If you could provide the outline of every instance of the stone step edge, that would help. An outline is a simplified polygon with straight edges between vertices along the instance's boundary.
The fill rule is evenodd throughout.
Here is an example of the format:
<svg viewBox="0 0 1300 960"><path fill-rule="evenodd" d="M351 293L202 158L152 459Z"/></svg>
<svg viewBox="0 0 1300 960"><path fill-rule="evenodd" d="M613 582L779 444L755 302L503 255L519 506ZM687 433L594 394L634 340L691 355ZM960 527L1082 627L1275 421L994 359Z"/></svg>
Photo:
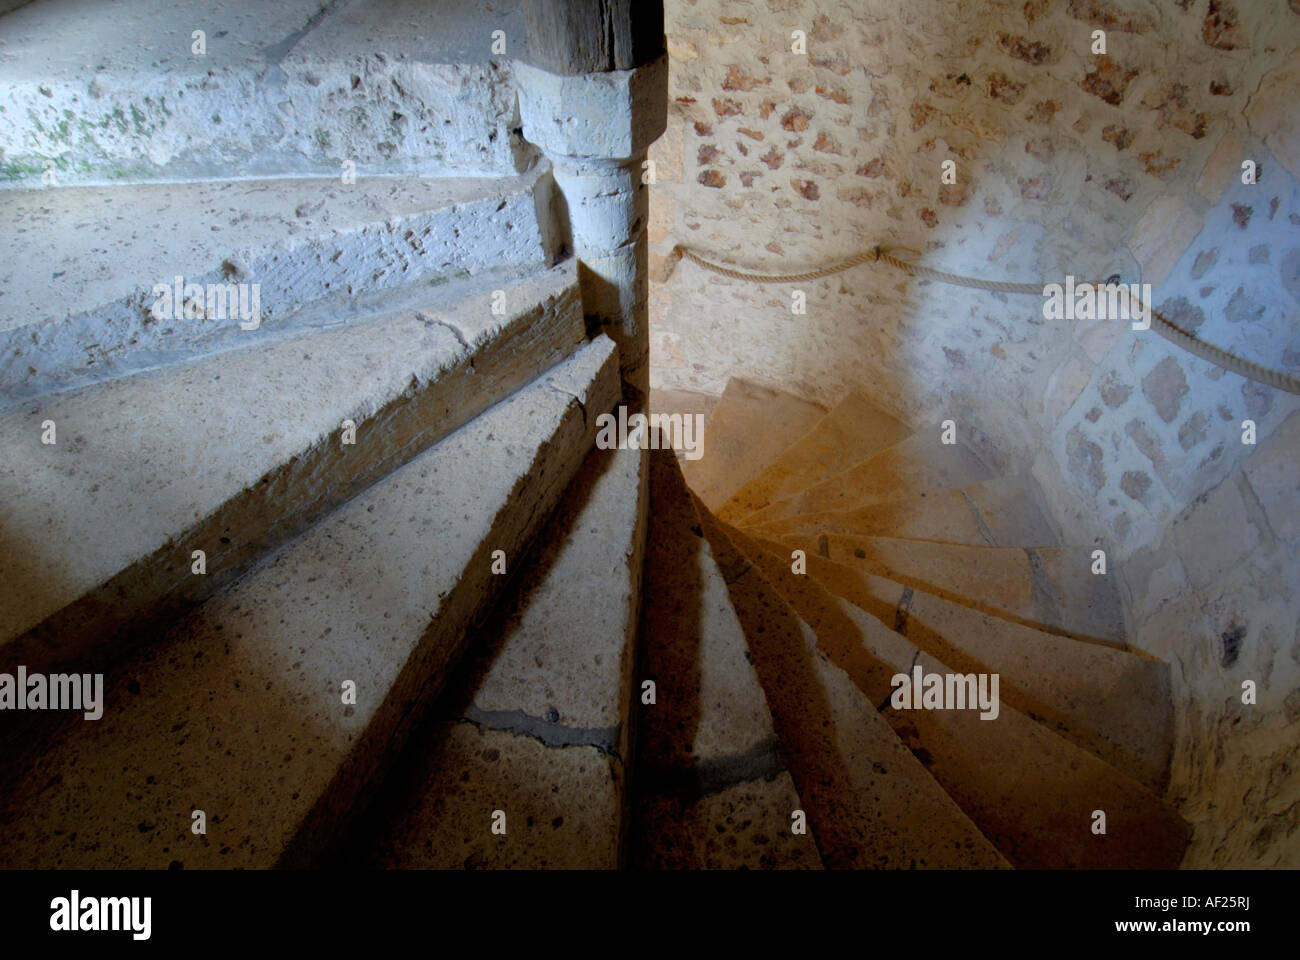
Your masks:
<svg viewBox="0 0 1300 960"><path fill-rule="evenodd" d="M751 573L757 579L757 590L778 603L798 622L812 640L819 654L820 646L815 643L815 632L788 602L777 585L773 584L740 544L733 536L738 532L732 525L720 520L696 497L696 506L710 541L718 543L718 549L725 552L726 559L718 564L728 585ZM909 758L922 777L942 799L948 815L986 846L988 855L1000 869L1012 866L965 810L960 807L903 744L898 741L902 756ZM823 848L823 839L818 835L818 847L829 866L850 867L855 859L851 853L846 861L844 852ZM862 696L851 676L836 662L822 653L827 667ZM890 738L898 740L897 734L885 723L885 731ZM863 698L865 709L878 713L876 706ZM810 815L810 826L816 836L818 831Z"/></svg>
<svg viewBox="0 0 1300 960"><path fill-rule="evenodd" d="M867 571L913 589L968 608L983 614L1066 639L1115 649L1147 659L1159 659L1124 640L1115 639L1069 630L1020 616L1005 609L892 570L884 572ZM819 542L828 534L821 534L814 537L801 538L797 535L781 535L777 539L792 548L808 550L814 539ZM968 545L945 542L882 537L886 539L943 546L967 547ZM1017 551L1016 547L969 547L975 549L1003 551ZM1045 548L1027 548L1031 549L1072 549L1068 546L1054 546ZM819 554L825 559L830 559L824 554Z"/></svg>
<svg viewBox="0 0 1300 960"><path fill-rule="evenodd" d="M748 517L777 501L769 500L760 508L745 508L744 513L739 513L739 508L732 505L752 487L767 483L770 479L770 472L780 467L787 456L793 456L796 448L801 444L815 435L835 412L839 403L829 408L823 418L815 424L804 434L796 439L780 454L765 466L761 472L738 488L717 511L718 518L739 528L743 528ZM899 444L918 431L898 418L893 418L908 431L894 442ZM827 476L823 476L815 483L820 483L837 476L838 472ZM887 450L895 444L890 444L876 452L872 457ZM864 394L863 399L870 401Z"/></svg>
<svg viewBox="0 0 1300 960"><path fill-rule="evenodd" d="M1074 751L1084 755L1105 775L1113 778L1120 787L1140 799L1159 812L1169 823L1183 831L1183 843L1184 849L1190 828L1179 812L1157 792L1084 748L1079 747L1050 728L1038 722L1015 707L1008 704L1003 706L1003 712L1010 711L1023 717L1029 730L1037 730L1044 743L1055 743L1063 747L1067 755ZM897 633L902 644L914 649L913 663L917 662L921 656L928 656L934 666L942 672L951 673L951 669L937 658L922 651L909 638ZM785 559L780 555L765 550L768 565L785 565ZM869 613L862 611L863 615L886 631L894 633L891 628ZM829 597L834 598L833 594L821 585L816 579L808 576L806 580ZM785 592L778 583L772 586L786 600ZM890 705L886 698L877 708L882 712ZM841 602L854 609L862 609L846 600ZM745 539L743 532L740 536L742 544ZM745 558L757 566L758 562ZM887 662L882 661L882 666L889 666Z"/></svg>
<svg viewBox="0 0 1300 960"><path fill-rule="evenodd" d="M1020 478L1023 474L1003 474L990 479L962 487L933 488L901 494L897 497L846 510L799 514L759 523L750 523L747 518L733 522L738 529L767 537L788 534L813 536L822 533L834 533L844 535L872 536L876 535L899 539L973 546L1005 546L992 543L977 544L927 537L903 537L888 533L874 534L856 528L857 517L861 514L907 504L916 504L928 497L955 493L965 496L972 512L979 510L979 504L973 501L970 495L972 489L1002 481ZM1058 532L1054 532L1057 542L1038 544L1015 543L1010 546L1043 548L1065 546ZM1038 502L1035 507L1050 526L1055 526L1044 504ZM980 510L975 516L974 522L983 529L986 523ZM985 528L982 532L986 539L991 535ZM838 529L828 529L828 525L838 525Z"/></svg>
<svg viewBox="0 0 1300 960"><path fill-rule="evenodd" d="M455 725L468 724L482 732L532 740L550 750L590 748L605 756L614 769L621 793L618 829L614 844L617 867L625 866L630 805L627 788L634 766L631 738L635 662L639 637L641 589L648 517L648 451L639 451L636 521L627 539L631 551L625 554L631 601L623 629L627 656L621 693L615 694L621 704L622 720L613 727L579 727L517 709L483 708L479 704L481 686L492 670L492 663L475 663L475 653L468 651L454 670L448 673L445 689L420 728L431 730L431 742L406 748L428 753L448 751L467 765L476 759L458 754L449 732ZM554 587L554 568L530 578L528 570L543 557L545 539L555 535L581 537L579 528L591 497L598 496L600 476L584 478L584 472L598 470L591 461L600 451L590 452L550 518L542 525L527 550L514 564L496 602L469 629L488 640L499 655L509 645L515 624L528 606L531 590ZM345 845L362 842L372 829L384 829L367 823ZM561 531L555 529L561 511L568 511L568 520ZM580 506L567 502L579 492L585 497ZM580 584L560 584L560 590L579 590ZM412 758L402 757L395 764L405 768ZM618 468L613 457L605 470ZM574 489L577 483L584 483L581 492ZM561 558L557 551L551 564Z"/></svg>
<svg viewBox="0 0 1300 960"><path fill-rule="evenodd" d="M359 439L369 424L383 424L386 447L349 474L347 458L340 455L343 425L310 440L296 456L224 501L222 505L157 548L0 645L0 661L49 671L76 659L79 668L112 661L124 653L126 634L156 631L233 580L257 558L309 527L313 522L564 360L581 346L584 333L573 261L568 261L540 278L550 289L542 302L515 310L490 338L463 346L460 356L436 379L419 384L396 384L389 400L377 410L363 403L353 417ZM309 503L291 513L275 513L262 494L264 489L286 489L310 479L319 492ZM205 549L212 572L202 577L190 576L190 559L194 549ZM245 536L219 554L210 549L230 526L243 527ZM512 373L505 363L521 346L534 358L521 373ZM326 493L321 482L322 472L344 470L339 487ZM439 415L466 396L474 399L457 417L439 420ZM258 522L236 521L251 504ZM83 638L69 651L68 637ZM210 359L211 364L220 364L224 354Z"/></svg>
<svg viewBox="0 0 1300 960"><path fill-rule="evenodd" d="M437 619L443 624L441 632L459 637L443 671L422 677L407 677L420 668L421 652L433 646L429 629L388 691L388 700L416 705L396 718L394 731L381 738L368 731L359 738L351 758L342 764L338 775L301 823L276 866L298 870L334 857L347 834L338 827L357 811L367 808L415 729L440 696L451 671L462 658L477 626L483 622L502 593L495 574L479 574L478 582L462 576L449 596L457 609L440 608ZM576 456L571 463L560 461L560 471L545 479L545 465L553 465L558 442L576 416L583 440L578 449L589 452L595 442L597 415L616 405L621 393L618 346L601 334L582 348L593 356L604 355L590 381L579 382L568 368L552 370L535 379L531 385L544 387L568 399L551 437L542 440L531 454L530 468L519 475L507 502L492 520L493 532L510 523L522 509L526 522L519 536L490 536L479 544L470 568L489 571L492 552L503 548L508 556L528 554L586 456ZM354 797L348 798L346 785L339 797L330 796L351 763L365 764L367 741L384 743L384 753ZM461 599L477 586L481 595ZM516 538L513 550L507 543Z"/></svg>
<svg viewBox="0 0 1300 960"><path fill-rule="evenodd" d="M542 408L540 433L531 434L529 445L510 454L508 482L497 487L501 495L478 511L474 523L486 533L464 553L469 555L444 594L429 598L432 616L405 617L412 630L381 673L381 698L353 725L338 721L326 753L333 759L318 791L298 802L269 849L267 837L260 838L250 866L298 869L325 863L347 820L364 809L417 721L435 700L447 674L471 641L470 627L498 594L504 580L491 572L493 550L504 549L510 556L525 552L595 441L595 411L614 405L620 392L617 347L602 336L519 399ZM266 563L247 572L243 581L265 596L316 581L312 572L328 529L319 537L308 531L301 548L308 552L282 568ZM186 719L194 703L188 689L166 683L150 688L164 692L158 714ZM177 752L165 721L141 730L131 714L115 710L112 717L145 741L166 743L165 754ZM258 621L270 638L271 653L283 657L290 652L271 620ZM335 526L355 522L346 512L366 506L365 500L345 504L324 522ZM141 676L136 670L120 670L111 685L119 695L138 694L125 680ZM200 866L221 866L216 845L204 842L198 845ZM299 785L269 776L265 778L273 803L278 788L282 800ZM216 615L222 618L238 617L243 595L235 595ZM81 718L46 714L53 721L68 720L53 733L76 732ZM277 745L261 750L256 762L276 765L281 750ZM202 756L220 745L209 744L185 763L203 762L214 778L221 775ZM49 755L50 736L33 741L35 763ZM23 792L30 808L42 803L38 779ZM126 857L155 862L162 852L137 848ZM132 814L117 814L116 821L126 834L135 837ZM485 440L472 422L458 433L474 443ZM77 743L65 745L62 762L76 764ZM170 638L183 647L193 644L187 632L175 632ZM147 653L138 661L146 673L150 664L166 662ZM250 693L237 693L226 707L245 706ZM367 614L378 627L381 606L371 606ZM288 580L279 581L275 569L289 570ZM382 485L362 496L383 497ZM299 714L300 705L276 708ZM14 803L7 790L0 790L6 804ZM82 806L97 799L88 795L79 800ZM227 621L219 619L213 622L219 632ZM291 541L283 549L293 551L299 546ZM311 605L295 608L304 616ZM294 688L288 680L281 696Z"/></svg>
<svg viewBox="0 0 1300 960"><path fill-rule="evenodd" d="M376 291L402 292L422 283L436 286L495 270L508 272L522 265L533 272L553 266L561 255L551 208L554 186L549 164L542 162L510 178L432 178L430 201L396 212L357 207L351 218L338 224L318 223L294 235L282 230L259 233L256 243L231 237L188 256L198 264L184 274L184 282L213 290L255 283L259 318L244 322L232 307L226 320L189 319L153 320L155 283L171 283L182 265L160 249L146 251L164 262L131 264L130 270L144 277L80 299L62 312L0 329L0 406L233 349L266 344L305 328L330 325L326 317L354 311L353 297L373 297ZM257 179L140 185L173 220L181 215L174 194L185 187L198 188L237 184L283 193L302 178ZM454 228L479 235L491 257L465 257L441 240L424 245L430 232L437 239ZM55 190L127 191L128 186L48 188ZM448 196L438 195L438 179L449 179ZM20 308L32 290L22 289L12 308ZM386 186L417 178L383 177Z"/></svg>
<svg viewBox="0 0 1300 960"><path fill-rule="evenodd" d="M837 597L876 620L937 661L956 663L959 673L979 672L953 657L966 658L973 665L990 667L966 652L960 638L939 637L940 642L920 640L906 629L911 622L906 604L916 594L983 616L982 612L921 589L906 586L887 577L871 574L815 555L810 557L807 576L831 595ZM1107 747L1108 741L1100 734L1081 724L1061 707L1045 703L1025 687L1013 681L1002 685L1002 699L1008 704L1054 733L1136 780L1157 794L1162 794L1168 780L1168 763L1173 757L1166 758L1163 776L1154 781L1149 781L1126 770L1116 762L1116 757L1105 755L1121 749L1117 746ZM889 624L878 604L872 603L869 608L849 594L853 592L836 586L822 575L829 567L857 581L866 575L896 586L905 603L893 612L894 624ZM784 555L781 543L757 536L748 535L758 546L779 559ZM1167 663L1140 650L1115 651L1145 664L1157 664L1169 668ZM1077 642L1073 638L1037 631L1050 641L1065 644ZM952 652L936 649L944 644L951 646ZM1115 649L1105 645L1092 644L1104 650ZM863 595L870 589L863 585Z"/></svg>

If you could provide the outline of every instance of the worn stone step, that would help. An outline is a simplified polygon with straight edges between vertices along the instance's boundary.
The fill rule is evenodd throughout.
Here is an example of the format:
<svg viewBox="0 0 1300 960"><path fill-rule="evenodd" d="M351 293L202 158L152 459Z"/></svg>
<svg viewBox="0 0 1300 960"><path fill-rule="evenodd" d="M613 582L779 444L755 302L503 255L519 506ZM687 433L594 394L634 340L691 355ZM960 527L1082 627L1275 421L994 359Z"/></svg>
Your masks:
<svg viewBox="0 0 1300 960"><path fill-rule="evenodd" d="M619 393L617 349L603 336L522 390L333 512L180 623L157 645L146 648L106 675L103 718L91 722L77 716L15 758L0 818L0 855L6 868L300 867L316 860L381 775L462 651L468 628L495 598L506 578L493 574L493 550L518 559L593 447L596 411L610 409ZM207 835L190 832L193 810L206 813ZM355 683L355 703L347 702L348 683Z"/></svg>
<svg viewBox="0 0 1300 960"><path fill-rule="evenodd" d="M440 285L488 271L539 271L554 261L555 246L546 202L550 173L541 165L524 175L495 179L360 178L353 184L317 179L232 180L171 184L145 184L8 191L0 208L0 403L261 342L298 327L334 324L355 312L356 300L382 291L421 286L434 298ZM203 287L203 314L186 317L183 304L168 313L163 288L174 292L176 277Z"/></svg>
<svg viewBox="0 0 1300 960"><path fill-rule="evenodd" d="M999 868L1008 863L903 745L842 668L818 648L817 637L745 553L744 539L706 512L702 516L705 532L718 558L757 671L771 703L774 720L825 864L837 868Z"/></svg>
<svg viewBox="0 0 1300 960"><path fill-rule="evenodd" d="M832 562L812 553L805 556L808 574L831 593L850 602L898 632L923 651L963 673L1000 673L1003 701L1160 794L1167 784L1173 747L1173 708L1168 664L1143 654L1077 641L1024 626L854 568ZM775 541L753 536L754 543L777 556L789 557L790 549Z"/></svg>
<svg viewBox="0 0 1300 960"><path fill-rule="evenodd" d="M518 2L495 3L488 7L411 0L384 0L383 4L285 0L272 5L184 0L129 0L105 5L45 0L5 16L5 55L0 67L0 141L6 148L0 167L0 181L39 185L48 161L61 183L225 178L235 169L252 177L317 175L339 179L342 163L351 161L360 176L390 174L503 176L517 172L530 153L517 131L511 60L521 55L528 33ZM507 34L507 56L493 55L495 30ZM204 30L203 50L196 53L193 31Z"/></svg>
<svg viewBox="0 0 1300 960"><path fill-rule="evenodd" d="M633 866L653 869L820 868L822 864L812 835L791 833L792 813L802 805L776 740L766 698L750 662L744 635L672 452L650 451L650 515L644 584L643 659L638 677L655 683L655 704L636 703L638 721L633 823L629 859Z"/></svg>
<svg viewBox="0 0 1300 960"><path fill-rule="evenodd" d="M684 419L688 416L697 417L692 422L693 426L702 425L707 428L710 417L719 400L718 396L699 392L658 388L652 388L649 393L648 406L651 414L671 417L677 415ZM691 440L701 444L696 451L685 449L684 445L678 444L673 447L680 462L696 457L703 453L703 431L692 431Z"/></svg>
<svg viewBox="0 0 1300 960"><path fill-rule="evenodd" d="M593 450L538 539L539 548L525 560L512 594L473 638L467 662L428 722L413 736L357 844L361 864L381 868L616 868L622 863L633 685L648 496L644 450ZM489 814L498 809L506 816L506 833L493 834Z"/></svg>
<svg viewBox="0 0 1300 960"><path fill-rule="evenodd" d="M108 656L118 635L213 592L253 559L563 359L581 343L585 332L572 262L506 287L508 314L493 316L490 291L477 291L449 309L405 310L257 349L236 351L26 402L0 418L0 524L9 548L0 553L0 664L81 664ZM194 575L192 551L205 551L207 574ZM42 445L43 422L54 422L56 444ZM355 444L343 444L346 420L355 423Z"/></svg>
<svg viewBox="0 0 1300 960"><path fill-rule="evenodd" d="M797 440L774 460L757 476L742 486L716 512L726 522L743 522L746 517L776 501L793 496L871 457L906 438L912 431L903 423L881 409L863 394L854 391L837 404L806 434Z"/></svg>
<svg viewBox="0 0 1300 960"><path fill-rule="evenodd" d="M787 447L808 432L826 413L824 408L791 395L740 379L731 379L710 416L701 459L683 462L683 473L693 492L711 509L718 508L742 485L756 476Z"/></svg>
<svg viewBox="0 0 1300 960"><path fill-rule="evenodd" d="M761 525L765 536L829 533L927 540L982 546L1021 547L1058 545L1060 541L1049 519L1036 481L1025 475L997 478L958 489L931 490L906 495L890 501L845 511L795 516Z"/></svg>
<svg viewBox="0 0 1300 960"><path fill-rule="evenodd" d="M1053 633L1126 649L1124 612L1111 567L1106 574L1093 574L1093 547L1001 548L876 537L819 534L780 537L789 546L873 573L989 614Z"/></svg>
<svg viewBox="0 0 1300 960"><path fill-rule="evenodd" d="M794 516L846 511L895 500L914 491L959 488L993 478L993 473L965 443L942 444L938 428L917 433L860 463L800 492L748 514L745 518L746 525L765 531L769 522Z"/></svg>
<svg viewBox="0 0 1300 960"><path fill-rule="evenodd" d="M1026 716L998 695L972 709L959 702L926 709L902 709L893 701L895 676L912 677L918 667L924 675L952 675L960 672L921 649L877 619L825 589L815 577L793 572L787 556L770 553L735 531L738 543L746 545L751 559L814 632L818 646L851 680L914 755L991 842L1018 868L1171 869L1179 865L1191 831L1177 813L1146 787ZM1094 832L1097 810L1105 814L1105 833Z"/></svg>

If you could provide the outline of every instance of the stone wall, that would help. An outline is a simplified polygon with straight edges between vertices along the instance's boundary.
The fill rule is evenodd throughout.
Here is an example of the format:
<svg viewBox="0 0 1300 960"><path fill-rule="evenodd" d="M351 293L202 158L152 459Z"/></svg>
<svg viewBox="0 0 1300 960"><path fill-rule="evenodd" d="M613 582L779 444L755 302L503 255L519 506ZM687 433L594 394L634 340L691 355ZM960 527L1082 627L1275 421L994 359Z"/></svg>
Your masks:
<svg viewBox="0 0 1300 960"><path fill-rule="evenodd" d="M1300 372L1300 131L1292 101L1300 89L1300 3L1209 0L966 2L855 0L669 0L666 19L671 62L669 130L655 147L650 217L652 276L675 243L761 273L807 270L876 244L910 249L928 265L962 274L1025 282L1120 278L1153 285L1153 305L1209 342L1294 375ZM734 282L682 262L651 294L652 386L718 393L731 375L757 379L825 404L856 387L917 427L952 417L995 469L1034 471L1068 540L1105 547L1126 596L1133 641L1171 661L1185 701L1173 793L1198 828L1188 865L1300 863L1300 779L1297 681L1295 480L1260 489L1258 464L1298 459L1297 397L1228 374L1123 321L1045 320L1040 297L986 293L922 282L875 264L805 285L807 314L792 313L792 287ZM1243 679L1258 680L1259 703L1240 704ZM1090 52L1096 29L1105 30L1107 55ZM1241 183L1242 161L1255 162L1257 183ZM1241 442L1246 419L1256 423L1257 445ZM957 183L941 182L944 161L954 161ZM806 54L791 50L794 30L806 36Z"/></svg>
<svg viewBox="0 0 1300 960"><path fill-rule="evenodd" d="M1300 556L1300 513L1295 509L1300 482L1300 414L1295 412L1215 487L1198 496L1167 525L1158 544L1134 554L1122 567L1133 594L1130 615L1136 644L1173 664L1172 679L1180 735L1172 770L1171 795L1195 830L1185 863L1195 867L1296 866L1300 861L1300 591L1296 588ZM1243 683L1254 683L1255 704L1243 704Z"/></svg>
<svg viewBox="0 0 1300 960"><path fill-rule="evenodd" d="M187 0L136 0L113 7L72 0L44 0L7 13L0 2L0 189L40 187L47 172L61 185L286 176L339 178L348 167L357 175L508 176L525 169L536 154L519 136L511 58L525 56L527 31L516 0L485 5L446 0L385 0L381 3L323 3L319 0L278 0L273 4ZM504 55L491 50L496 30L507 44Z"/></svg>

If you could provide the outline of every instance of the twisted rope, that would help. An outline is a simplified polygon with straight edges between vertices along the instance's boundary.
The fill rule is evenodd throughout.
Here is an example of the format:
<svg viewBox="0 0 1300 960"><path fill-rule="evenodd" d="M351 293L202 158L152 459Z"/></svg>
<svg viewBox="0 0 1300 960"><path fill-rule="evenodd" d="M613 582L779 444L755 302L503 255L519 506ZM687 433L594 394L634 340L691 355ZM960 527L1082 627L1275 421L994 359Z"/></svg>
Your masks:
<svg viewBox="0 0 1300 960"><path fill-rule="evenodd" d="M820 279L868 262L883 262L914 277L931 279L948 284L997 292L1042 295L1044 285L979 279L945 272L900 259L877 246L868 252L860 253L836 264L816 270L792 274L761 274L739 271L706 260L679 244L672 251L669 261L684 258L709 271L733 279L757 283L793 283ZM1179 327L1153 307L1148 307L1154 322L1152 328L1168 341L1199 358L1251 380L1300 396L1300 379L1250 361L1203 341ZM1127 286L1120 284L1120 290L1146 308L1141 299L1133 295ZM1098 283L1099 288L1107 285Z"/></svg>

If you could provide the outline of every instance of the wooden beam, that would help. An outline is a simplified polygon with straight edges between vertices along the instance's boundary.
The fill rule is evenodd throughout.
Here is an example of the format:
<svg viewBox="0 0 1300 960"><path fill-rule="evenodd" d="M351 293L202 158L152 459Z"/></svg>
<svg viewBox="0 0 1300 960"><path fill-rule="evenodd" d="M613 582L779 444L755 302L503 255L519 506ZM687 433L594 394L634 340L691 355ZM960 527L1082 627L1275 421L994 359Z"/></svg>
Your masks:
<svg viewBox="0 0 1300 960"><path fill-rule="evenodd" d="M527 44L527 61L540 68L558 74L581 74L633 69L654 60L664 52L663 0L524 0L523 9L529 33Z"/></svg>

